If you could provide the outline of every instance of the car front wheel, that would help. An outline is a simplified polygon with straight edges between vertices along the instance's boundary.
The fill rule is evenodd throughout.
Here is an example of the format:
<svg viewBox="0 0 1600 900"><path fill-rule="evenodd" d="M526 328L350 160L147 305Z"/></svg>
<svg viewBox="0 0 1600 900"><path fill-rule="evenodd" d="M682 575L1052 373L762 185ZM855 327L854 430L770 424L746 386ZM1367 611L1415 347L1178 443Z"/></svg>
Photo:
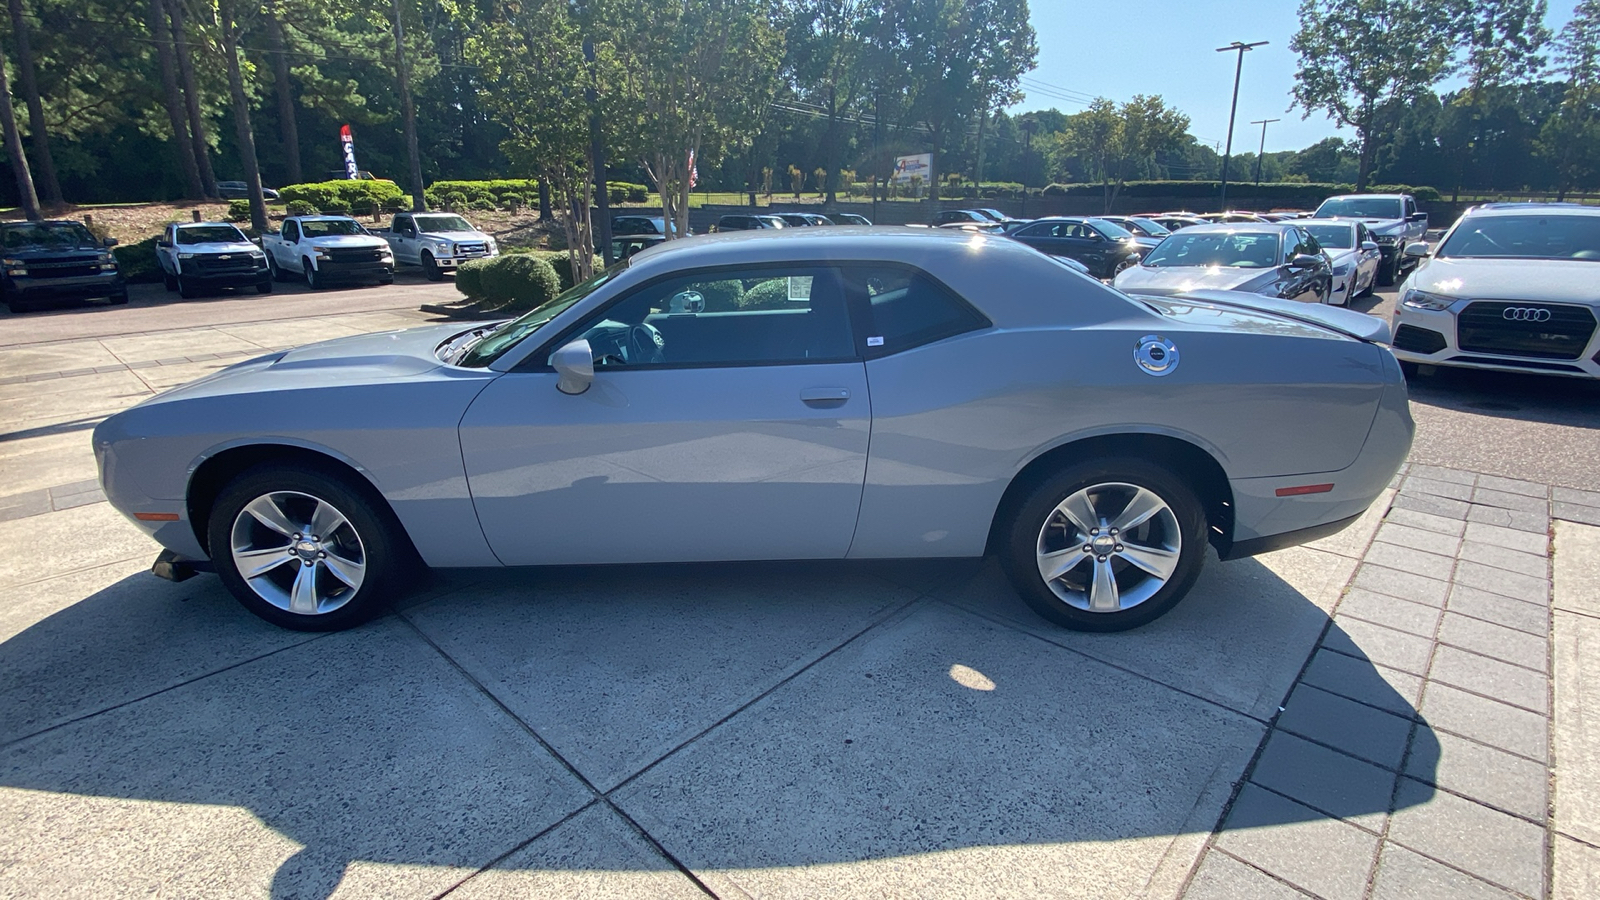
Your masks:
<svg viewBox="0 0 1600 900"><path fill-rule="evenodd" d="M232 594L251 612L279 626L302 631L332 631L350 627L368 619L386 603L406 545L384 511L375 509L373 500L336 475L313 468L270 466L247 471L227 486L214 504L208 525L209 550L218 575Z"/></svg>
<svg viewBox="0 0 1600 900"><path fill-rule="evenodd" d="M1199 574L1205 556L1205 515L1200 501L1178 476L1162 466L1136 459L1098 459L1071 465L1041 482L1015 510L1002 551L1002 562L1021 597L1042 617L1073 630L1108 632L1126 630L1147 624L1170 610L1191 588Z"/></svg>
<svg viewBox="0 0 1600 900"><path fill-rule="evenodd" d="M304 276L307 286L312 290L319 290L325 287L325 282L316 269L308 260L302 263Z"/></svg>
<svg viewBox="0 0 1600 900"><path fill-rule="evenodd" d="M438 266L436 261L432 254L425 251L421 256L421 266L425 276L428 281L435 282L441 281L443 277L443 270Z"/></svg>

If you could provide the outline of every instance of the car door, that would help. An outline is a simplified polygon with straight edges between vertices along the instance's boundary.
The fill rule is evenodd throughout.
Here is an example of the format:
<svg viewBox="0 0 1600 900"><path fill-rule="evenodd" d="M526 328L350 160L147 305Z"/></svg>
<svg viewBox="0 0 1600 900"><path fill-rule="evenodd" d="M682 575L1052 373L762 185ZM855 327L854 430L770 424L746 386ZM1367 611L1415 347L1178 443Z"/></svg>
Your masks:
<svg viewBox="0 0 1600 900"><path fill-rule="evenodd" d="M284 223L280 232L280 241L272 243L272 250L276 265L283 270L290 272L300 272L300 263L297 253L297 244L299 237L299 223L293 219Z"/></svg>
<svg viewBox="0 0 1600 900"><path fill-rule="evenodd" d="M491 383L471 405L459 426L463 455L478 516L494 552L506 565L844 557L850 545L864 481L871 415L865 368L858 352L837 271L829 267L788 265L709 270L663 277L631 291L551 341L551 348L586 339L596 360L594 380L581 395L564 395L542 349L533 368L509 373Z"/></svg>
<svg viewBox="0 0 1600 900"><path fill-rule="evenodd" d="M1112 244L1089 225L1077 222L1058 225L1057 234L1062 241L1063 249L1061 254L1077 260L1087 266L1096 277L1108 277L1111 269L1110 253Z"/></svg>
<svg viewBox="0 0 1600 900"><path fill-rule="evenodd" d="M175 255L176 225L167 225L161 238L157 241L156 248L157 259L164 275L175 276L177 271L175 263Z"/></svg>

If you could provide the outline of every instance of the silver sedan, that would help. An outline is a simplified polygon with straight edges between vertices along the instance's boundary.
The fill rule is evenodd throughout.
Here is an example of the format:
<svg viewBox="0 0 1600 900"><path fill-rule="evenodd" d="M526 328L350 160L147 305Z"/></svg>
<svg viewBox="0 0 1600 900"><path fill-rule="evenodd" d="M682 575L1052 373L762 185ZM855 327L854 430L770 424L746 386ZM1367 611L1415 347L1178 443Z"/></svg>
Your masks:
<svg viewBox="0 0 1600 900"><path fill-rule="evenodd" d="M1227 560L1332 534L1361 514L1385 487L1408 451L1412 433L1404 382L1382 321L1348 311L1228 292L1159 298L1127 296L1005 237L935 230L836 228L705 236L646 250L518 319L487 327L438 326L340 339L246 361L106 419L92 436L110 501L166 548L155 568L171 578L212 569L249 610L290 629L346 628L382 609L404 586L410 568L776 559L956 557L996 554L1034 610L1067 628L1109 631L1141 626L1173 607L1196 580L1209 543Z"/></svg>

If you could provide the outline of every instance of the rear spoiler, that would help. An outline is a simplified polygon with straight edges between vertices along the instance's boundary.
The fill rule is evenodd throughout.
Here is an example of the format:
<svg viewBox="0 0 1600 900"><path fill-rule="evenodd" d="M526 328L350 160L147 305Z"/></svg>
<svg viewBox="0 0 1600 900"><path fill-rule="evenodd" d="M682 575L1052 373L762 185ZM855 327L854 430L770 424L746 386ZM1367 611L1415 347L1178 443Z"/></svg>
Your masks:
<svg viewBox="0 0 1600 900"><path fill-rule="evenodd" d="M1275 298L1249 292L1220 290L1195 290L1171 295L1167 299L1185 299L1222 307L1238 308L1269 313L1304 323L1319 326L1358 340L1386 345L1392 342L1391 324L1385 319L1341 307Z"/></svg>

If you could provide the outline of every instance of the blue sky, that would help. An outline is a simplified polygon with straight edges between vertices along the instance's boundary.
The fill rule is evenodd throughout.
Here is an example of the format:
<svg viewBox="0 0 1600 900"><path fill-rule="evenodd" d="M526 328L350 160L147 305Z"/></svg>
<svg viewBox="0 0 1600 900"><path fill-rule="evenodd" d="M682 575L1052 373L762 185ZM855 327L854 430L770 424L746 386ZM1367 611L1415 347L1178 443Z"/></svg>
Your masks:
<svg viewBox="0 0 1600 900"><path fill-rule="evenodd" d="M1253 120L1282 119L1267 126L1266 150L1298 150L1329 136L1351 137L1319 113L1302 121L1300 112L1287 113L1297 58L1287 45L1297 26L1298 0L1143 0L1129 3L1086 2L1082 0L1031 0L1030 10L1039 48L1038 67L1022 81L1028 97L1011 112L1056 107L1067 113L1080 111L1087 100L1100 95L1121 102L1136 94L1157 94L1191 117L1191 133L1207 143L1221 143L1226 137L1236 54L1214 51L1234 41L1271 43L1245 54L1234 137L1235 151L1256 150L1261 126L1248 124ZM1554 32L1571 17L1574 0L1551 0L1547 22Z"/></svg>

